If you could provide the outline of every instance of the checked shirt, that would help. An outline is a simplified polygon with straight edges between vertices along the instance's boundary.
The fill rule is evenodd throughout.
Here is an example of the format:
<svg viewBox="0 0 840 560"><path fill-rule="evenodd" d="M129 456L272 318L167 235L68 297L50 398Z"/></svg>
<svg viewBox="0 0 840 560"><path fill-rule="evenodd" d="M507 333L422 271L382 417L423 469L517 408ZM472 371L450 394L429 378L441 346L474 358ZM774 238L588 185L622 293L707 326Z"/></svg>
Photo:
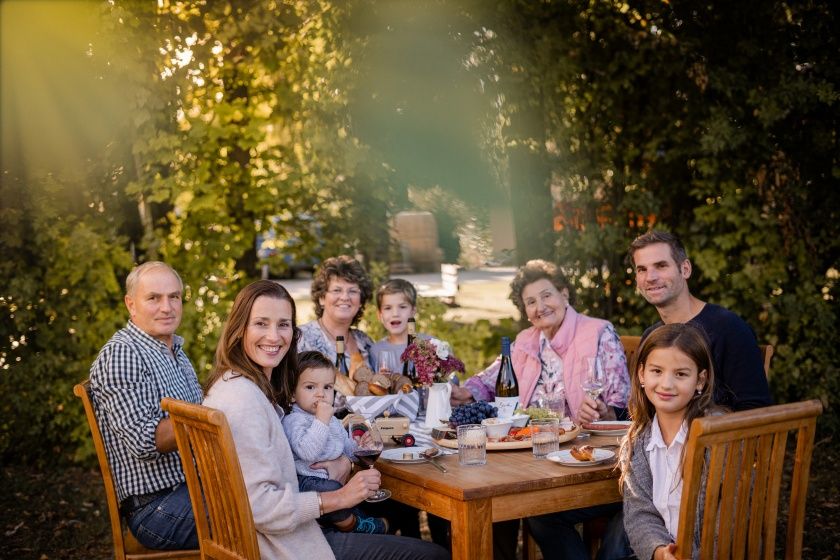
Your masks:
<svg viewBox="0 0 840 560"><path fill-rule="evenodd" d="M155 448L155 431L158 424L166 415L159 405L164 396L195 403L201 403L203 394L194 369L183 350L183 338L175 335L172 351L162 342L150 336L129 321L126 327L116 332L99 353L90 370L90 381L97 420L104 439L107 453L115 479L118 500L168 489L185 480L178 452L160 453Z"/></svg>

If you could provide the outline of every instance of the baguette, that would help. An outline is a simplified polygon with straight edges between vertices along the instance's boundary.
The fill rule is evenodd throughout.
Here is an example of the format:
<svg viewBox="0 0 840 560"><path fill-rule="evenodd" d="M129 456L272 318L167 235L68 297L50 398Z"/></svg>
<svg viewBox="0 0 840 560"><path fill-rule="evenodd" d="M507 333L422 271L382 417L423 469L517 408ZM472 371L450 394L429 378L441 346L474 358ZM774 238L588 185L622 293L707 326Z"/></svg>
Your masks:
<svg viewBox="0 0 840 560"><path fill-rule="evenodd" d="M347 376L342 374L337 374L335 382L335 389L339 392L346 396L352 396L355 394L356 386L356 382L352 380Z"/></svg>

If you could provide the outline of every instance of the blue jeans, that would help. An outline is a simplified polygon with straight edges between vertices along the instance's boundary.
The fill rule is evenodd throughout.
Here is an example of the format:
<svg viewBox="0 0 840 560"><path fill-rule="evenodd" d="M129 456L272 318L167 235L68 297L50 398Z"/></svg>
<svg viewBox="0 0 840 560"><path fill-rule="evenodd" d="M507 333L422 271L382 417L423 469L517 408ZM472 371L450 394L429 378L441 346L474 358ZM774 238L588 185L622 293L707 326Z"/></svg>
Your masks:
<svg viewBox="0 0 840 560"><path fill-rule="evenodd" d="M172 550L195 549L199 547L194 515L186 483L181 483L169 494L161 497L132 513L128 521L128 526L132 533L143 546L152 549Z"/></svg>
<svg viewBox="0 0 840 560"><path fill-rule="evenodd" d="M301 491L329 492L341 489L343 485L337 481L329 479L312 476L306 476L298 475L299 487ZM342 509L327 513L317 519L323 525L332 525L345 520L354 515L358 517L365 517L364 513L356 507L349 509Z"/></svg>
<svg viewBox="0 0 840 560"><path fill-rule="evenodd" d="M581 537L574 525L599 517L610 517L606 532L596 558L600 560L616 560L634 557L624 530L622 508L621 502L555 513L534 517L528 519L530 529L546 560L589 560L589 555Z"/></svg>
<svg viewBox="0 0 840 560"><path fill-rule="evenodd" d="M346 533L330 529L324 529L324 535L337 560L448 560L451 556L445 549L433 543L413 538L400 536L356 533Z"/></svg>

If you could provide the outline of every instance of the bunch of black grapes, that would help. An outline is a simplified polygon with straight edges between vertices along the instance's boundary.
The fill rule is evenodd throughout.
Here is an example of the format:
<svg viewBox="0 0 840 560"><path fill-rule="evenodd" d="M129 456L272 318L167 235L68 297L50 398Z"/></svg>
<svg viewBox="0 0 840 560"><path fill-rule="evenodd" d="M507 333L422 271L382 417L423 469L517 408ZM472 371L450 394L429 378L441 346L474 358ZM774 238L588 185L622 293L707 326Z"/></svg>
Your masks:
<svg viewBox="0 0 840 560"><path fill-rule="evenodd" d="M489 403L485 402L476 402L458 406L453 409L449 421L451 426L454 427L465 424L480 424L483 419L488 418L494 418L498 415L496 407Z"/></svg>

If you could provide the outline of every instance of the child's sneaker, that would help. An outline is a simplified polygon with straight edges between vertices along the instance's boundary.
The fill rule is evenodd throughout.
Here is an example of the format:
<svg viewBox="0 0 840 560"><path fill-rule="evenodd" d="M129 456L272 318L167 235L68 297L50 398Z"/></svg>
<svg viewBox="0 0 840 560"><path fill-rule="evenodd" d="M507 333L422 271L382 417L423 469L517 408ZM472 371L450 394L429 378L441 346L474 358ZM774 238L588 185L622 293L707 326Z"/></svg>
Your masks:
<svg viewBox="0 0 840 560"><path fill-rule="evenodd" d="M389 527L387 520L383 518L378 518L361 516L357 516L356 523L353 532L357 533L380 534L387 534Z"/></svg>

